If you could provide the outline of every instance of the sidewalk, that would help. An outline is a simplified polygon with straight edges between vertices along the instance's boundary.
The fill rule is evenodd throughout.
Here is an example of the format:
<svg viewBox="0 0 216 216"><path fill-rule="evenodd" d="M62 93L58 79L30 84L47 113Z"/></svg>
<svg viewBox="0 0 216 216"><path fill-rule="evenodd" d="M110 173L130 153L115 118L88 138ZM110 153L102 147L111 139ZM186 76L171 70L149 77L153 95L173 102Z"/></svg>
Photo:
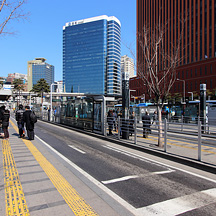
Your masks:
<svg viewBox="0 0 216 216"><path fill-rule="evenodd" d="M1 139L0 167L2 168L0 172L0 189L2 192L0 198L0 216L9 215L54 216L91 215L115 216L120 215L116 212L99 195L101 192L96 193L92 190L74 174L71 171L63 162L36 137L33 141L18 138L17 126L11 120L9 129L10 139L6 140Z"/></svg>

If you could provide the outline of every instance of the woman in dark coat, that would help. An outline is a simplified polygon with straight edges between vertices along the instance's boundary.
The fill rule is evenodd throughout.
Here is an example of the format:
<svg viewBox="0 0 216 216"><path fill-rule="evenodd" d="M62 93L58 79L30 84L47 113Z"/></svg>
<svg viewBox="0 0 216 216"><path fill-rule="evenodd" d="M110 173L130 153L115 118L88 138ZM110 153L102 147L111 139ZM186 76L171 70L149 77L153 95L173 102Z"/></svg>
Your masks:
<svg viewBox="0 0 216 216"><path fill-rule="evenodd" d="M25 123L26 128L29 141L30 140L34 140L34 123L31 121L30 116L30 115L32 111L31 111L29 106L26 106L25 108L26 110L23 115L23 119Z"/></svg>
<svg viewBox="0 0 216 216"><path fill-rule="evenodd" d="M9 110L4 110L2 118L2 128L4 132L4 139L8 139L9 138L9 134L8 130L9 122L10 114Z"/></svg>

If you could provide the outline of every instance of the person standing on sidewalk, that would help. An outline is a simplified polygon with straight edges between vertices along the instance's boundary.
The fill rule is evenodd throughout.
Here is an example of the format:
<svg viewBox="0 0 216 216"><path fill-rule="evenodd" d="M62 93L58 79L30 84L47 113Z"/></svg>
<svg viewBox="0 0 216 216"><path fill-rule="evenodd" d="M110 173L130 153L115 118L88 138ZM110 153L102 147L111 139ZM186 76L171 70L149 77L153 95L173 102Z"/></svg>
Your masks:
<svg viewBox="0 0 216 216"><path fill-rule="evenodd" d="M2 120L2 126L4 133L4 139L9 139L9 134L8 130L9 122L10 114L9 110L4 110Z"/></svg>
<svg viewBox="0 0 216 216"><path fill-rule="evenodd" d="M23 119L25 123L26 128L28 137L28 140L34 140L34 124L31 120L30 116L31 112L34 112L32 111L31 111L29 106L25 106L26 111L25 111L23 115Z"/></svg>
<svg viewBox="0 0 216 216"><path fill-rule="evenodd" d="M19 135L20 139L21 137L25 137L24 123L23 116L23 115L25 111L23 108L23 105L21 104L19 105L19 109L20 110L16 111L16 119L19 131Z"/></svg>
<svg viewBox="0 0 216 216"><path fill-rule="evenodd" d="M148 134L150 133L150 129L151 121L148 111L146 111L146 114L142 117L143 127L143 138L148 138Z"/></svg>
<svg viewBox="0 0 216 216"><path fill-rule="evenodd" d="M0 109L0 137L3 137L4 135L2 127L3 111L4 113L5 106L1 106ZM4 109L3 110L3 108L4 108Z"/></svg>

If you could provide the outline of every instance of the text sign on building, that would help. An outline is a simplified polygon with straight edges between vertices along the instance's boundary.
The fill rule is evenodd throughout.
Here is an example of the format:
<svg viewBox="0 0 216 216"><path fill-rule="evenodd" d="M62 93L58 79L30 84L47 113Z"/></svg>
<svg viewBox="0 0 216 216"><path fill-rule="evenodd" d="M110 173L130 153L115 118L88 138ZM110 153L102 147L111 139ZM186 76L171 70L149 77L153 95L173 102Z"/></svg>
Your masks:
<svg viewBox="0 0 216 216"><path fill-rule="evenodd" d="M206 84L200 84L200 90L206 91Z"/></svg>
<svg viewBox="0 0 216 216"><path fill-rule="evenodd" d="M129 82L129 73L127 72L123 72L122 75L122 80L128 80Z"/></svg>

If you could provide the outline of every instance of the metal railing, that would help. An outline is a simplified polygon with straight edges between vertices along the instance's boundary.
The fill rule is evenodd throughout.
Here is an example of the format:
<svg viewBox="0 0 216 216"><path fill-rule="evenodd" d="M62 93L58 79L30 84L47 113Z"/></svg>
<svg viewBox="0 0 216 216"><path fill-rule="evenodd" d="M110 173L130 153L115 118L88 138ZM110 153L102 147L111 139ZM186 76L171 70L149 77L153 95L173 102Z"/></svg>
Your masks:
<svg viewBox="0 0 216 216"><path fill-rule="evenodd" d="M142 121L142 123L137 122L137 118L131 119L124 119L120 118L113 120L113 125L111 119L107 118L106 124L105 125L107 133L105 134L111 139L115 139L124 140L131 143L151 147L157 147L158 151L159 136L162 148L160 148L161 151L168 152L198 160L199 161L203 161L202 157L206 152L210 154L213 159L209 161L205 159L205 162L216 164L216 125L203 124L202 119L198 118L197 122L193 123L185 123L185 121L179 122L169 122L166 118L161 122L155 121L151 123L150 127L148 126L148 122ZM117 123L117 130L112 126ZM127 133L126 137L123 137L123 133ZM212 148L212 151L209 151L208 148ZM192 147L188 146L191 142ZM147 133L145 137L145 132ZM161 124L161 127L158 126Z"/></svg>

